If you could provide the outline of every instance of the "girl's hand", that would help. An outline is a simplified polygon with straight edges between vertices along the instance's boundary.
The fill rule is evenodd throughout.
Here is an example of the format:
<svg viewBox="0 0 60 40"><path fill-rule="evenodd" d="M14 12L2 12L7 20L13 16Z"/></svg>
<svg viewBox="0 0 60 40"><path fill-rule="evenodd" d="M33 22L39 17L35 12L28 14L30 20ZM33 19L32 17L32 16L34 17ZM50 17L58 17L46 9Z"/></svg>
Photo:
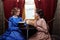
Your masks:
<svg viewBox="0 0 60 40"><path fill-rule="evenodd" d="M24 20L28 25L29 20L25 19Z"/></svg>

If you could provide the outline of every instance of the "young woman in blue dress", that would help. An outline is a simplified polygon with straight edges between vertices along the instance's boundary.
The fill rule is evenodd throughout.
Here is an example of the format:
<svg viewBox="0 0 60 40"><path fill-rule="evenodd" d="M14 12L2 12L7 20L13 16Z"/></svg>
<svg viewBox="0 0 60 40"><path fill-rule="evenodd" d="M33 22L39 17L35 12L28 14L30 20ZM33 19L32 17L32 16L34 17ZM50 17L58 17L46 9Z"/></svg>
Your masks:
<svg viewBox="0 0 60 40"><path fill-rule="evenodd" d="M13 8L11 12L12 14L12 15L9 19L8 24L8 28L6 32L2 35L2 40L25 40L24 36L22 35L22 31L19 29L18 24L18 23L23 21L23 20L20 16L19 18L20 10L20 9L16 7L14 8ZM26 25L25 24L25 26L26 26Z"/></svg>

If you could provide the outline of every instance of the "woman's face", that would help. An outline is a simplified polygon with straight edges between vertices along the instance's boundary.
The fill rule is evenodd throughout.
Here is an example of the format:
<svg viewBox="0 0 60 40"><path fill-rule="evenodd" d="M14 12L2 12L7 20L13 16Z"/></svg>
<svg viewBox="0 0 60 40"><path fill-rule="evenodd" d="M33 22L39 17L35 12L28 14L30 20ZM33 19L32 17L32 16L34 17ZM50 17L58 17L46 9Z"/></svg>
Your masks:
<svg viewBox="0 0 60 40"><path fill-rule="evenodd" d="M35 12L35 16L38 20L39 19L39 15L36 13Z"/></svg>
<svg viewBox="0 0 60 40"><path fill-rule="evenodd" d="M17 10L16 15L19 16L20 12L20 10Z"/></svg>

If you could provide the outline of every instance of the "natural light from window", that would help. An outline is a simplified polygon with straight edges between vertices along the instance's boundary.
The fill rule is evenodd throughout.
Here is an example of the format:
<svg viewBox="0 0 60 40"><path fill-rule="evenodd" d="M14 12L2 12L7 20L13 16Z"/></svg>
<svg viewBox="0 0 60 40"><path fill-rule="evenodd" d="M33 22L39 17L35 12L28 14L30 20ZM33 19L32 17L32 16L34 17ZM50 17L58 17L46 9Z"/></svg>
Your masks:
<svg viewBox="0 0 60 40"><path fill-rule="evenodd" d="M25 0L25 19L35 19L35 5L34 0Z"/></svg>

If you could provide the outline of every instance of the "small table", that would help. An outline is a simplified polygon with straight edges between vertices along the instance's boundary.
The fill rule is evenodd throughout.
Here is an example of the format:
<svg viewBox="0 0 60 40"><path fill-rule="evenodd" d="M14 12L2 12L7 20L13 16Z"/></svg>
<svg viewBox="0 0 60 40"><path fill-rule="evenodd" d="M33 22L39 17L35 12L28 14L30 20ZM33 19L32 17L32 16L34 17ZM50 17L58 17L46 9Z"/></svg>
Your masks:
<svg viewBox="0 0 60 40"><path fill-rule="evenodd" d="M22 31L27 40L29 39L27 38L29 38L37 32L36 28L33 26L28 24L27 26L24 26L24 23L19 23L19 27Z"/></svg>

